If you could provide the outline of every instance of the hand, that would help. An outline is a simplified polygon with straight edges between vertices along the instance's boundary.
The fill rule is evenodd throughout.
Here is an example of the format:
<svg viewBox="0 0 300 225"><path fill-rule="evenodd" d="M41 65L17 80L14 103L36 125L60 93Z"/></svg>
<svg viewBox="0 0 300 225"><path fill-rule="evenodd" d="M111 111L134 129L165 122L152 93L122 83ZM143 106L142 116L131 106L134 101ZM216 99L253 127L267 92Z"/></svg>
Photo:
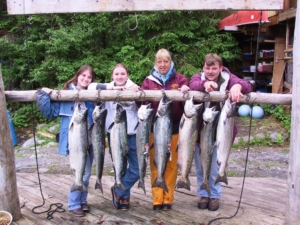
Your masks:
<svg viewBox="0 0 300 225"><path fill-rule="evenodd" d="M240 97L245 96L241 93L242 87L240 84L236 84L232 86L229 92L229 97L232 101L239 102L240 98Z"/></svg>
<svg viewBox="0 0 300 225"><path fill-rule="evenodd" d="M132 87L131 85L130 91L131 90L135 92L138 92L140 90L140 86L136 85L135 83Z"/></svg>
<svg viewBox="0 0 300 225"><path fill-rule="evenodd" d="M177 89L182 92L186 92L190 90L190 88L186 85L184 85L180 88Z"/></svg>
<svg viewBox="0 0 300 225"><path fill-rule="evenodd" d="M42 90L48 94L49 94L54 90L46 87L44 87L40 90Z"/></svg>
<svg viewBox="0 0 300 225"><path fill-rule="evenodd" d="M218 88L218 84L216 82L212 81L206 81L204 84L205 91L208 92L214 91L214 90Z"/></svg>

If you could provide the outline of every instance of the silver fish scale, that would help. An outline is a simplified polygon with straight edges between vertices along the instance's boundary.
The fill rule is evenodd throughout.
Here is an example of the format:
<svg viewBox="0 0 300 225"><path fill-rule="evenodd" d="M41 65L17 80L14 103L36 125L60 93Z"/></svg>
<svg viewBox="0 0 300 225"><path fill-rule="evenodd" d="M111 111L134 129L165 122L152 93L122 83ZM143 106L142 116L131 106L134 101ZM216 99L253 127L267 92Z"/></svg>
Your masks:
<svg viewBox="0 0 300 225"><path fill-rule="evenodd" d="M168 192L168 189L165 182L164 175L167 163L169 158L170 150L169 152L172 135L172 108L173 104L171 100L165 103L161 100L158 108L157 117L154 126L154 137L155 159L155 164L158 171L158 175L154 182L153 181L152 187L160 187L164 189L164 190Z"/></svg>
<svg viewBox="0 0 300 225"><path fill-rule="evenodd" d="M124 186L121 180L122 176L124 175L125 169L127 166L127 156L126 156L128 151L127 140L127 125L126 112L120 104L118 104L116 113L115 118L115 122L110 132L110 144L113 162L114 167L115 171L115 183L114 187L117 188L124 190Z"/></svg>
<svg viewBox="0 0 300 225"><path fill-rule="evenodd" d="M193 104L193 98L185 102L184 113L182 116L180 123L178 144L177 148L178 152L178 157L177 166L181 173L181 175L176 184L176 188L184 188L190 191L190 182L188 177L192 164L194 156L195 148L196 141L198 137L198 119L200 111L202 104L196 105Z"/></svg>
<svg viewBox="0 0 300 225"><path fill-rule="evenodd" d="M75 174L75 181L71 188L71 191L79 190L83 191L87 191L86 187L84 186L82 178L83 176L85 167L88 148L88 141L87 118L87 109L81 110L78 105L75 109L69 125L68 144L70 164L71 171Z"/></svg>
<svg viewBox="0 0 300 225"><path fill-rule="evenodd" d="M95 162L96 174L96 180L95 189L100 189L103 194L103 190L101 181L103 170L105 154L105 122L107 114L107 109L104 108L103 105L99 105L101 106L96 106L93 112L93 118L94 124L92 128L92 136L91 134Z"/></svg>
<svg viewBox="0 0 300 225"><path fill-rule="evenodd" d="M144 179L146 172L147 165L147 161L146 160L149 154L149 144L151 128L152 120L154 112L154 109L150 108L149 108L150 103L149 105L142 105L138 111L139 123L137 127L136 134L136 138L137 154L139 166L139 173L140 177L139 181L138 186L139 187L143 189L145 194L146 194Z"/></svg>
<svg viewBox="0 0 300 225"><path fill-rule="evenodd" d="M234 122L234 115L236 104L235 102L231 102L229 98L225 101L225 103L221 111L221 112L217 128L216 140L217 152L217 161L220 166L217 178L215 182L215 183L219 182L223 182L227 184L228 184L228 182L225 171L227 164L230 152L232 145L233 136Z"/></svg>

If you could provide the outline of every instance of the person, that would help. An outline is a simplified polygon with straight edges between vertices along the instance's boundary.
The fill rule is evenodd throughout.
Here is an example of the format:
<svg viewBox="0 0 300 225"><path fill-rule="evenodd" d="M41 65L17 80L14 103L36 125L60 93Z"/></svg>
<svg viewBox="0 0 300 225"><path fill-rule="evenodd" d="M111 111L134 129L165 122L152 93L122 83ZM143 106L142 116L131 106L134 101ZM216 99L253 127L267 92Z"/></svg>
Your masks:
<svg viewBox="0 0 300 225"><path fill-rule="evenodd" d="M75 106L81 102L74 102L76 103L70 101L62 102L51 101L49 95L52 91L52 89L45 87L38 91L36 97L37 105L42 114L48 119L52 120L53 119L60 116L61 118L59 137L59 145L58 150L59 154L64 155L69 155L68 146L68 136L69 124L73 114ZM87 89L88 85L92 83L95 78L95 74L91 66L87 65L82 65L78 70L74 76L63 85L63 90L83 90ZM83 191L76 190L72 192L70 190L68 197L68 210L75 216L85 216L84 211L89 211L90 207L87 202L87 197L88 193ZM91 175L91 171L93 160L93 153L92 146L90 145L86 161L85 172L84 170L83 182L87 189L89 185L89 179ZM93 124L92 115L94 108L94 103L89 101L85 101L83 105L88 109L88 123L89 127ZM98 88L103 89L114 89L112 85L98 84Z"/></svg>
<svg viewBox="0 0 300 225"><path fill-rule="evenodd" d="M200 92L223 91L229 91L229 96L232 101L239 102L240 98L251 91L251 84L247 81L239 78L235 75L230 72L228 68L224 67L222 61L221 57L214 53L210 53L205 56L204 60L203 71L192 76L190 80L190 86L191 90L202 91ZM218 174L219 166L216 159L217 155L216 147L214 149L210 173L209 177L209 181L210 193L200 188L203 180L203 173L201 160L200 147L199 143L196 143L194 158L195 162L196 171L198 188L197 192L200 197L200 201L198 203L198 209L207 209L212 211L218 210L219 206L219 201L221 194L221 183L214 184ZM221 111L220 103L215 103L216 107L216 111ZM237 128L235 123L234 126L234 138L237 133ZM202 123L202 119L203 111L200 115L200 126ZM214 106L214 102L210 102L210 107Z"/></svg>
<svg viewBox="0 0 300 225"><path fill-rule="evenodd" d="M162 187L152 187L152 192L153 210L170 210L174 199L174 192L176 183L177 175L178 170L177 165L178 154L176 150L178 139L179 128L179 124L184 108L184 102L174 102L172 112L173 119L172 128L172 137L170 151L171 149L172 160L167 162L164 176L168 190L167 193ZM145 78L141 86L142 90L180 90L181 92L185 92L189 90L188 83L189 85L188 79L184 75L177 73L169 51L163 48L156 53L155 58L155 64L149 76ZM152 148L149 153L150 159L151 181L152 185L158 173L156 166L154 164L154 151ZM159 102L156 101L151 103L155 113L156 113L158 108ZM152 130L150 137L150 147L154 141L154 135ZM149 104L151 102L145 102L145 104Z"/></svg>
<svg viewBox="0 0 300 225"><path fill-rule="evenodd" d="M127 161L129 165L123 175L121 179L124 186L124 191L119 188L111 187L112 199L113 206L117 209L125 210L129 210L130 196L130 191L132 187L139 178L139 170L137 154L136 149L136 132L135 127L138 122L138 118L137 113L138 109L136 103L133 101L121 102L120 103L126 111L127 121L127 142L129 149L127 155ZM120 63L116 64L112 71L112 81L108 84L116 87L120 87L125 90L139 91L139 86L129 79L129 74L128 70L125 65ZM108 143L110 143L110 126L113 122L116 111L117 102L111 101L105 101L105 107L107 110L107 115L105 127L107 134L108 139ZM112 149L109 150L112 151Z"/></svg>

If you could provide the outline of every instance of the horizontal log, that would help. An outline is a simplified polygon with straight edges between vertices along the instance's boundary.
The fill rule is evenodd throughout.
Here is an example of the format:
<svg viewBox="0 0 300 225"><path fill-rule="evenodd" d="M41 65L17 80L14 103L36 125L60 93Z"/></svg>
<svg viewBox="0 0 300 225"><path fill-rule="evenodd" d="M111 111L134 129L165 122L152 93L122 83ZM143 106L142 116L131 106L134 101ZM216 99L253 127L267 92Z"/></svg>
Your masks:
<svg viewBox="0 0 300 225"><path fill-rule="evenodd" d="M283 0L253 0L249 1L233 0L229 1L219 0L164 0L166 1L156 0L149 1L147 0L105 0L98 1L84 0L67 0L63 1L55 0L40 0L36 1L30 0L7 0L7 10L9 15L16 14L14 15L21 14L19 15L30 14L65 13L81 13L104 12L122 12L153 11L176 10L184 11L197 10L283 10Z"/></svg>
<svg viewBox="0 0 300 225"><path fill-rule="evenodd" d="M50 99L54 101L159 101L163 95L162 91L154 90L148 90L135 92L128 90L121 91L111 90L103 90L99 91L95 90L83 90L79 91L75 90L53 90L50 95ZM226 99L228 95L226 92L222 92L216 91L208 93L201 92L197 91L189 91L186 95L179 91L175 91L167 90L169 91L164 91L169 99L175 101L184 101L188 98L192 96L194 97L194 100L202 102L220 102ZM290 105L292 102L292 94L279 94L269 93L251 92L240 99L240 103L260 103L273 104ZM32 102L36 101L36 95L37 91L33 90L27 91L5 91L6 102Z"/></svg>

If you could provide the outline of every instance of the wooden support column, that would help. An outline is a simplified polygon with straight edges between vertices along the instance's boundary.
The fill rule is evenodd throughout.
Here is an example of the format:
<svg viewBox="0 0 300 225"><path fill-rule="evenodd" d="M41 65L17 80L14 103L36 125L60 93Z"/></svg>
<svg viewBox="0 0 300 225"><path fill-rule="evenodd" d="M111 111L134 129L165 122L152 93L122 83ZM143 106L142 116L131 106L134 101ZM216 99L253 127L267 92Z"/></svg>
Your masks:
<svg viewBox="0 0 300 225"><path fill-rule="evenodd" d="M286 43L285 42L284 38L275 38L274 55L273 69L272 88L272 93L282 93L283 82L284 70L284 64L285 66L284 57L284 52Z"/></svg>
<svg viewBox="0 0 300 225"><path fill-rule="evenodd" d="M299 114L300 104L299 98L300 84L300 76L295 73L295 72L300 70L300 32L300 11L298 6L296 16L295 29L293 58L294 56L293 65L293 69L294 73L293 80L292 108L291 129L290 153L289 156L289 165L287 185L287 193L286 216L286 224L291 225L298 225L300 220L300 182L300 125L300 118Z"/></svg>
<svg viewBox="0 0 300 225"><path fill-rule="evenodd" d="M17 188L15 168L15 160L14 149L11 136L10 131L7 113L5 93L3 80L2 78L1 63L0 66L0 119L1 123L0 128L0 176L1 180L0 185L0 209L10 212L12 215L14 220L18 220L21 216L21 213Z"/></svg>

